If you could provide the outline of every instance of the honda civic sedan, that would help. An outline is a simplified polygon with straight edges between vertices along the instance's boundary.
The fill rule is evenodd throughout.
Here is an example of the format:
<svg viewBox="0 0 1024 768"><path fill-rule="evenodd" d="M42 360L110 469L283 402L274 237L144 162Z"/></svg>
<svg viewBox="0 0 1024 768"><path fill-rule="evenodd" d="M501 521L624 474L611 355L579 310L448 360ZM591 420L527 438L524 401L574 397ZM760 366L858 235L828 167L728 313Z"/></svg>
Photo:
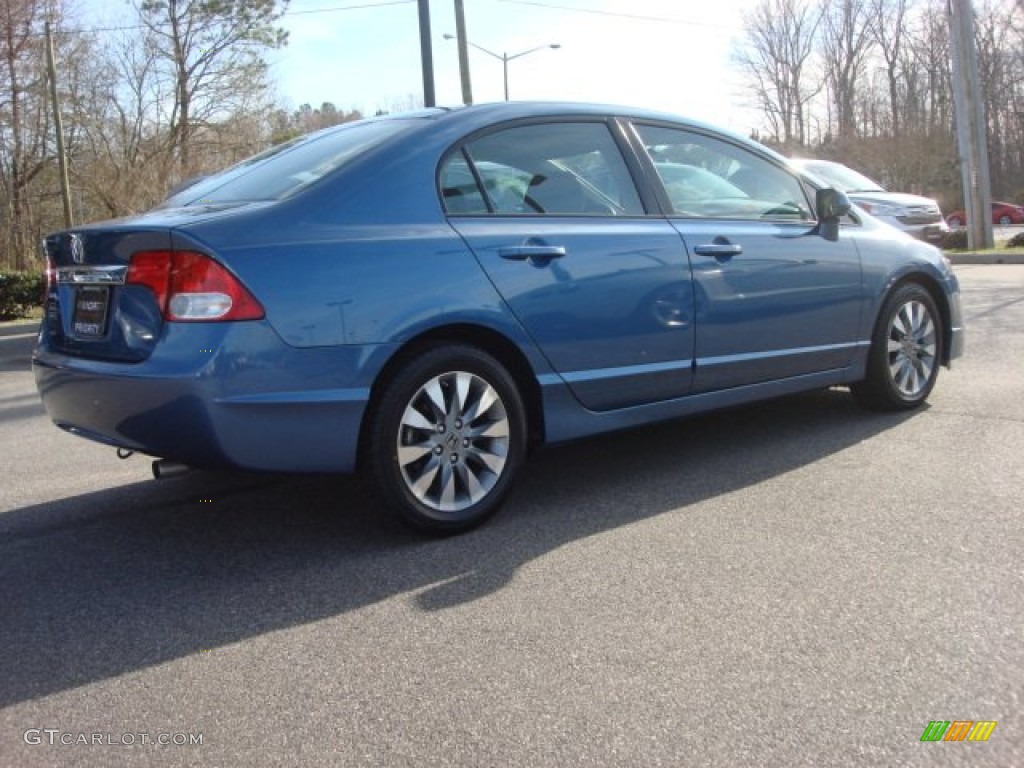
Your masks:
<svg viewBox="0 0 1024 768"><path fill-rule="evenodd" d="M49 278L47 306L33 360L38 390L55 425L100 443L153 456L158 467L238 468L274 472L363 473L381 503L418 528L451 532L475 526L499 509L532 447L839 384L873 408L912 409L926 401L940 370L963 352L963 331L957 279L939 252L854 209L841 191L816 186L763 146L700 123L649 111L593 105L503 103L368 119L302 137L185 187L149 213L55 232L44 240Z"/></svg>

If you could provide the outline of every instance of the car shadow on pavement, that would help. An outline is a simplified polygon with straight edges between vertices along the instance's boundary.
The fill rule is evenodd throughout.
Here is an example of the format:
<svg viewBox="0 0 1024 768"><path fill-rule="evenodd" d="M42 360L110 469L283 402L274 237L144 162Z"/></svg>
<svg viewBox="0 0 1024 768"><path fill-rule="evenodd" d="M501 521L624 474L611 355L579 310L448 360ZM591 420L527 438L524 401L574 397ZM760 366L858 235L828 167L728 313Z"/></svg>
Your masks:
<svg viewBox="0 0 1024 768"><path fill-rule="evenodd" d="M866 413L845 391L831 390L543 449L531 458L502 514L478 530L450 538L425 538L380 515L359 481L349 478L197 472L160 482L148 481L7 512L0 519L0 707L62 691L284 628L320 620L407 593L423 611L439 611L489 595L505 586L523 565L568 543L672 511L684 526L692 508L708 500L803 467L900 424L913 415Z"/></svg>

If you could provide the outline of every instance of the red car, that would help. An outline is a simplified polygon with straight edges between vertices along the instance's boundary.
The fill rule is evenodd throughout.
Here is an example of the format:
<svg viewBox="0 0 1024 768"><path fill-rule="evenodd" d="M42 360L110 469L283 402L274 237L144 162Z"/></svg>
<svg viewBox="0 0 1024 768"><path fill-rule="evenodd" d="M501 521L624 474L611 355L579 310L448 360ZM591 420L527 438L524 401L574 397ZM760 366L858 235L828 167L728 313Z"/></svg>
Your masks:
<svg viewBox="0 0 1024 768"><path fill-rule="evenodd" d="M992 202L992 223L1001 226L1024 223L1024 207L1004 202ZM966 213L962 210L957 210L947 215L946 219L949 226L957 229L966 223Z"/></svg>

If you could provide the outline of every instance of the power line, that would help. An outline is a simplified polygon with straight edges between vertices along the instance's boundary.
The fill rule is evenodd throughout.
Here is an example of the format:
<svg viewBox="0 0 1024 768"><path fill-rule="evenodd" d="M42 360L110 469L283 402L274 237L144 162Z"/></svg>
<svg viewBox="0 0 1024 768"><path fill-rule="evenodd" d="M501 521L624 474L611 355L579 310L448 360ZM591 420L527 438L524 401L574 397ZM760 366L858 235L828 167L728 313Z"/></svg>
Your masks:
<svg viewBox="0 0 1024 768"><path fill-rule="evenodd" d="M416 0L385 0L381 2L360 4L308 10L286 11L282 13L280 17L330 13L367 9L416 3ZM57 29L58 34L87 34L148 29L149 25L139 24L134 25L107 27L73 28ZM39 32L30 36L43 37L44 33Z"/></svg>
<svg viewBox="0 0 1024 768"><path fill-rule="evenodd" d="M637 20L663 22L687 26L698 26L725 29L732 29L731 26L719 24L668 17L640 14L635 14L569 6L552 3L540 2L536 0L497 0L501 2L538 7L553 10L557 10Z"/></svg>

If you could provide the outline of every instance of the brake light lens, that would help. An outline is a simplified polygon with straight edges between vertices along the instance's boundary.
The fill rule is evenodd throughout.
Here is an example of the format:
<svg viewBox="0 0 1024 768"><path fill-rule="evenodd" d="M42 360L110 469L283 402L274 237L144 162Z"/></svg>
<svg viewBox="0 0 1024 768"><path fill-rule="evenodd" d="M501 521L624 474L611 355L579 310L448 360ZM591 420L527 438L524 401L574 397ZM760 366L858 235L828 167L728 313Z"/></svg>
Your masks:
<svg viewBox="0 0 1024 768"><path fill-rule="evenodd" d="M125 283L146 286L152 291L165 320L185 322L253 320L264 318L264 310L260 304L232 273L205 254L189 251L146 251L132 254Z"/></svg>
<svg viewBox="0 0 1024 768"><path fill-rule="evenodd" d="M56 268L48 256L46 261L45 282L44 293L41 302L45 305L54 289L57 287L57 272Z"/></svg>

